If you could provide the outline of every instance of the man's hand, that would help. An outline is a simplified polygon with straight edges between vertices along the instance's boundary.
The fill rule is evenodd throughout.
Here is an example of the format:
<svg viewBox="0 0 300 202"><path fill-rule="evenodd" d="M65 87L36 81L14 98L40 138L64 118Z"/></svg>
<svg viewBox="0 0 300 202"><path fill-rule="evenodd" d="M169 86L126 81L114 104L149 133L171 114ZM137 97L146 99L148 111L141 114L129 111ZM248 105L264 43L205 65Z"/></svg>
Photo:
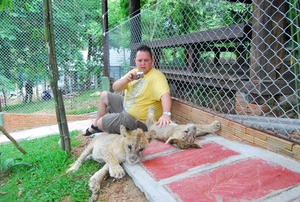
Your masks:
<svg viewBox="0 0 300 202"><path fill-rule="evenodd" d="M157 126L158 124L159 128L166 126L171 123L172 123L171 118L170 116L166 115L162 115L159 119L156 124Z"/></svg>
<svg viewBox="0 0 300 202"><path fill-rule="evenodd" d="M134 80L134 72L131 72L131 74L130 72L126 78L128 82L130 82ZM136 74L136 73L135 72L135 74Z"/></svg>

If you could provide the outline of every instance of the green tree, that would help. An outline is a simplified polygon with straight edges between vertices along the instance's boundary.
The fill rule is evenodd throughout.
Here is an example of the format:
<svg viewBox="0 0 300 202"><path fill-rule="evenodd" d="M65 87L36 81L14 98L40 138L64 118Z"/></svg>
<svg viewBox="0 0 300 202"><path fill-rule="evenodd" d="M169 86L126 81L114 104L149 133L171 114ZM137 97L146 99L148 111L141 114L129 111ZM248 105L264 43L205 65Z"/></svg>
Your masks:
<svg viewBox="0 0 300 202"><path fill-rule="evenodd" d="M12 5L12 0L0 0L0 12L3 8L4 9L8 7L11 7Z"/></svg>
<svg viewBox="0 0 300 202"><path fill-rule="evenodd" d="M39 20L41 15L41 6L37 0L29 2L31 3L30 11L28 6L25 6L25 1L18 1L14 2L14 6L12 8L3 10L0 14L1 28L2 32L0 35L0 43L4 45L0 47L2 53L7 53L5 54L0 54L0 58L1 62L0 65L4 75L13 82L18 84L21 89L26 80L32 80L37 81L37 79L43 71L40 71L42 66L46 68L46 60L45 55L41 54L41 49L38 47L44 47L43 41L42 22ZM44 71L43 78L46 75Z"/></svg>
<svg viewBox="0 0 300 202"><path fill-rule="evenodd" d="M71 75L72 70L77 70L77 76L79 76L80 86L84 88L89 84L90 79L93 74L100 74L103 65L102 58L102 50L101 7L99 0L87 1L80 0L82 1L61 1L54 4L53 6L55 10L54 16L56 36L57 57L58 65L61 69L61 73L65 75ZM88 52L87 65L84 63L79 51L87 48ZM72 91L71 86L67 86L69 91Z"/></svg>
<svg viewBox="0 0 300 202"><path fill-rule="evenodd" d="M29 79L37 82L38 80L49 81L47 58L46 54L47 52L44 39L43 13L42 2L37 0L15 1L13 6L5 9L0 12L0 67L2 76L7 78L14 83L18 83L19 88L23 87L25 81ZM101 38L102 34L101 27L101 7L100 0L86 1L81 0L74 2L67 1L59 2L54 2L55 16L54 15L55 32L57 48L57 59L62 74L68 75L70 71L79 71L78 74L83 75L79 80L83 83L90 80L90 75L95 73L100 74L102 66L102 43ZM89 49L89 59L94 61L86 65L79 51L84 49Z"/></svg>

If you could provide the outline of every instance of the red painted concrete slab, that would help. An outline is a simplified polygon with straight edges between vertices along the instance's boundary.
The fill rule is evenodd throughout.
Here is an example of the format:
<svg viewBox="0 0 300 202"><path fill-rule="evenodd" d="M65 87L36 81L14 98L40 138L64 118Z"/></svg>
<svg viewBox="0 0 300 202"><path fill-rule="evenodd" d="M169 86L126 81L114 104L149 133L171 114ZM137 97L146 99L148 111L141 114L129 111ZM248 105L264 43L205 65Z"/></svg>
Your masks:
<svg viewBox="0 0 300 202"><path fill-rule="evenodd" d="M261 159L249 159L247 160L219 168L208 173L188 178L181 181L174 182L168 185L169 189L179 196L179 197L183 202L202 201L208 202L209 201L251 201L262 197L276 190L279 190L300 184L300 174L277 165L271 165L267 162Z"/></svg>
<svg viewBox="0 0 300 202"><path fill-rule="evenodd" d="M155 140L151 142L148 146L143 153L143 156L151 155L159 152L166 151L166 150L174 148L173 146L169 144L165 144L164 142L156 140Z"/></svg>
<svg viewBox="0 0 300 202"><path fill-rule="evenodd" d="M238 153L232 150L225 148L218 144L211 143L203 145L203 149L195 149L193 148L185 150L178 150L177 152L167 155L161 156L148 160L141 162L144 166L153 176L157 180L166 178L185 172L190 169L197 166L205 164L219 161L233 155L237 155Z"/></svg>

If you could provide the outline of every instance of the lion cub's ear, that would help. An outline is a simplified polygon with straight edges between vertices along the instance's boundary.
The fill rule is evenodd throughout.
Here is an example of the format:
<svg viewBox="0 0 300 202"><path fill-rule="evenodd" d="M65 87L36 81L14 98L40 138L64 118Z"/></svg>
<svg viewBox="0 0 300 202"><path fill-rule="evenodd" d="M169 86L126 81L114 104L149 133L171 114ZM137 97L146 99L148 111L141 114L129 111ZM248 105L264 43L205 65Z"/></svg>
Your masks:
<svg viewBox="0 0 300 202"><path fill-rule="evenodd" d="M120 125L120 134L124 136L128 135L128 132L126 127L122 125Z"/></svg>
<svg viewBox="0 0 300 202"><path fill-rule="evenodd" d="M170 144L176 147L180 147L177 145L180 143L180 139L179 141L178 139L174 137L170 137L165 143L166 144ZM202 148L202 146L200 142L196 141L194 141L193 144L188 147L189 148Z"/></svg>
<svg viewBox="0 0 300 202"><path fill-rule="evenodd" d="M170 137L169 137L167 141L166 140L165 144L170 144L174 145L175 143L175 145L180 141L178 139L172 136Z"/></svg>
<svg viewBox="0 0 300 202"><path fill-rule="evenodd" d="M149 143L155 138L156 134L157 133L153 130L149 131L148 131L145 135L148 140Z"/></svg>
<svg viewBox="0 0 300 202"><path fill-rule="evenodd" d="M192 148L202 148L202 145L199 141L195 141L191 147Z"/></svg>

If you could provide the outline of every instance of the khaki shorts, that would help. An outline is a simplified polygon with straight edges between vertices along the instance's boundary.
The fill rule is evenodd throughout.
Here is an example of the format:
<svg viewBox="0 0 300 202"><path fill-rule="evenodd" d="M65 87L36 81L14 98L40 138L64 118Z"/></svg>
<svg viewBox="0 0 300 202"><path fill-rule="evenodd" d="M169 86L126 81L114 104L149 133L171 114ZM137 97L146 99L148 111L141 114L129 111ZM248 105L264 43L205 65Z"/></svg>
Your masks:
<svg viewBox="0 0 300 202"><path fill-rule="evenodd" d="M108 105L106 109L106 110L108 114L107 114L102 117L102 124L103 130L109 133L115 133L120 134L120 125L124 125L127 129L132 130L139 128L140 128L144 131L147 131L147 127L146 127L145 123L142 122L137 120L132 116L126 112L124 111L123 104L123 96L114 93L108 92L107 99L108 97Z"/></svg>

